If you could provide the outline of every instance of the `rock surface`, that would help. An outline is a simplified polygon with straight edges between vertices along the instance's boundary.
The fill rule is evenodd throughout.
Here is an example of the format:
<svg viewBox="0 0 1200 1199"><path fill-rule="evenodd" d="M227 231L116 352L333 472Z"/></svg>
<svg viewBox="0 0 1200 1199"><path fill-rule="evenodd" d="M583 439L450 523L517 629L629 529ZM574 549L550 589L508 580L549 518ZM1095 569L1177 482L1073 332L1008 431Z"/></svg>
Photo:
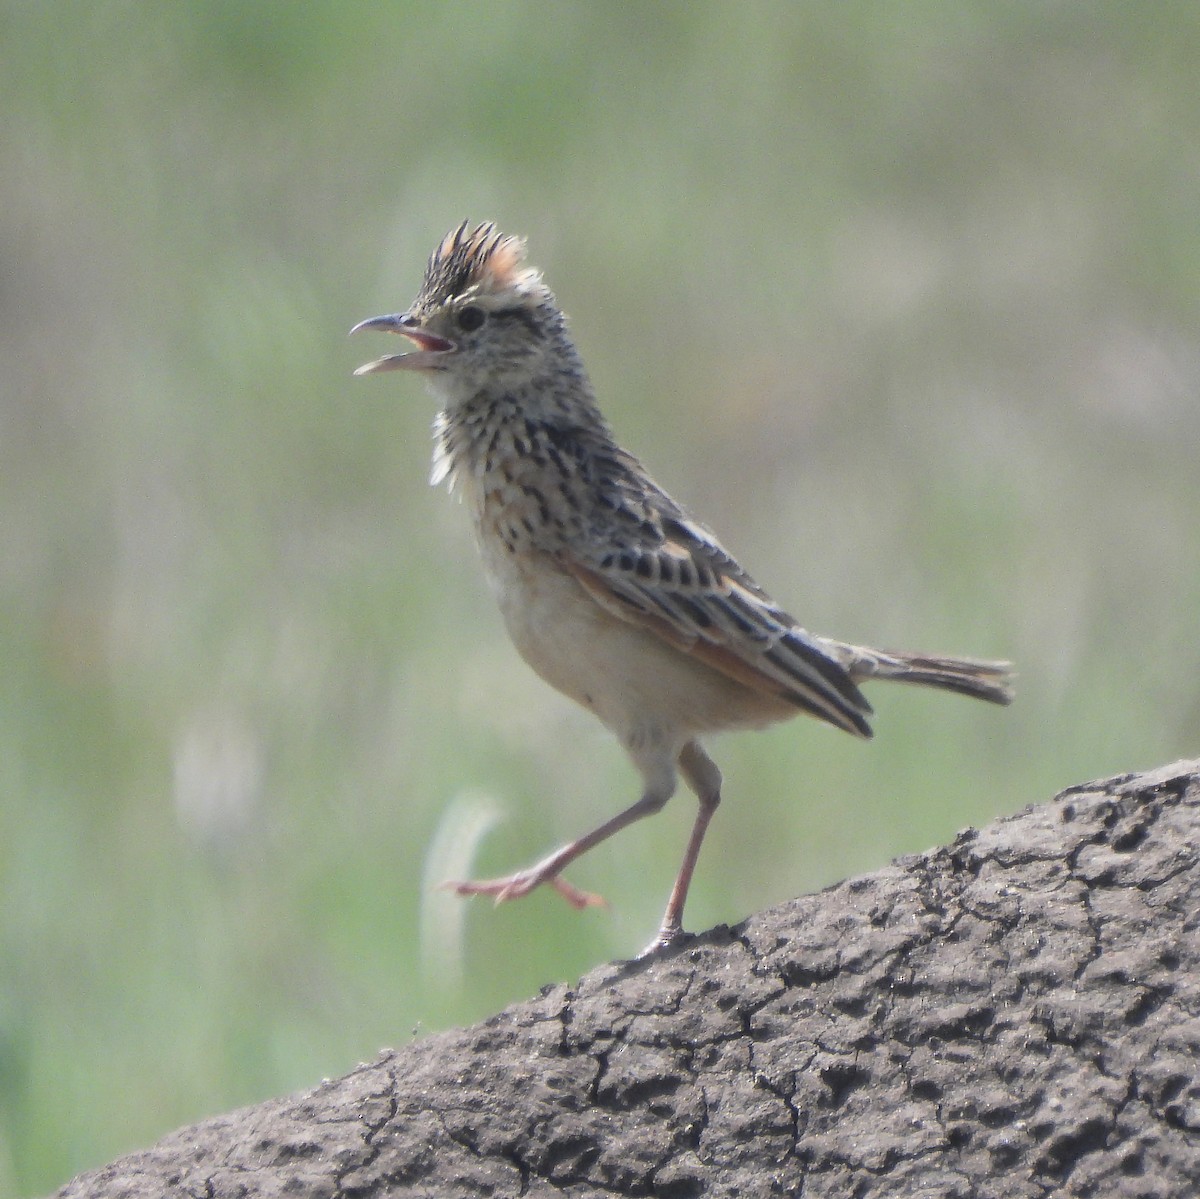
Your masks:
<svg viewBox="0 0 1200 1199"><path fill-rule="evenodd" d="M472 1028L431 1036L299 1096L265 1103L180 1130L149 1149L79 1177L58 1192L60 1199L524 1195L946 1197L1122 1196L1177 1199L1200 1191L1200 760L1071 788L1050 802L957 838L954 843L690 940L668 957L598 969L572 988L556 986Z"/></svg>

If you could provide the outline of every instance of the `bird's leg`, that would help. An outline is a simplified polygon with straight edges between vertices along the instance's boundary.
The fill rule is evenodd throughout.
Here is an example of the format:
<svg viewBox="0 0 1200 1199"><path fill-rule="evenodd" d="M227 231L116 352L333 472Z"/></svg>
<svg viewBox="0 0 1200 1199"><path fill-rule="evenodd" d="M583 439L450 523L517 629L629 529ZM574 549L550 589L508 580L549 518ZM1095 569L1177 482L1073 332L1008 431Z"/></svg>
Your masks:
<svg viewBox="0 0 1200 1199"><path fill-rule="evenodd" d="M548 883L573 906L580 909L605 903L602 897L576 888L560 877L560 872L580 856L629 825L661 810L675 789L675 769L668 760L665 769L660 761L645 763L638 761L646 780L646 789L638 801L585 835L565 845L532 866L508 876L492 879L443 882L440 886L462 897L480 894L493 896L497 904L525 896L539 886Z"/></svg>
<svg viewBox="0 0 1200 1199"><path fill-rule="evenodd" d="M647 957L669 946L682 935L682 916L693 873L708 826L720 802L722 778L719 769L696 740L686 743L678 758L679 766L688 784L697 795L699 807L680 868L670 895L659 932L654 940L641 951L639 958Z"/></svg>

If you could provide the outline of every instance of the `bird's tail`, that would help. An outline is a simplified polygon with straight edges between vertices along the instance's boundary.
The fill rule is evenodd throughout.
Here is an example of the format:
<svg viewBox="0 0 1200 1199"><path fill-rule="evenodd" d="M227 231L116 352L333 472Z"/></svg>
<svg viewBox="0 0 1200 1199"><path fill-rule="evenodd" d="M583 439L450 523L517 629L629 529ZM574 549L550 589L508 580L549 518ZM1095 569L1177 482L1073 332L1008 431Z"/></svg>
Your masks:
<svg viewBox="0 0 1200 1199"><path fill-rule="evenodd" d="M1011 663L1005 662L876 650L840 644L841 660L856 683L874 678L889 679L952 691L1001 705L1010 704L1014 696L1013 684L1014 674Z"/></svg>

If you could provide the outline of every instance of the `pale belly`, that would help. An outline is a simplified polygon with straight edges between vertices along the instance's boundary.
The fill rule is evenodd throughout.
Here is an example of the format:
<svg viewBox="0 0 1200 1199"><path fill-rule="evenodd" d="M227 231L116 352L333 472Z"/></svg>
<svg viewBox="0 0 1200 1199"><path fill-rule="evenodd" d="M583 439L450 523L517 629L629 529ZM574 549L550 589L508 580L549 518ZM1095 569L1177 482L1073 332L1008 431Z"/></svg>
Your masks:
<svg viewBox="0 0 1200 1199"><path fill-rule="evenodd" d="M787 702L757 692L729 678L653 634L615 616L599 605L575 579L547 557L512 553L498 546L484 550L485 568L510 635L521 656L546 682L588 709L628 745L648 738L682 744L692 736L733 728L759 727L796 715L797 709Z"/></svg>

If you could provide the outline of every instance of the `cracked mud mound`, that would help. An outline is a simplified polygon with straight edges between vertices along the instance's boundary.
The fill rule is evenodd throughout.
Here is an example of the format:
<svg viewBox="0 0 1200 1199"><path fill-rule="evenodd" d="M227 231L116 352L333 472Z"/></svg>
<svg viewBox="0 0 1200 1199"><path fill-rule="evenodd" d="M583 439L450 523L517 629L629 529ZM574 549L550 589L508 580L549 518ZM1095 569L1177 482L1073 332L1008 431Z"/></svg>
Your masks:
<svg viewBox="0 0 1200 1199"><path fill-rule="evenodd" d="M668 1197L743 1195L996 1197L1101 1196L1182 1199L1200 1191L1200 764L1189 763L1090 784L924 854L693 940L669 958L596 970L573 988L558 986L477 1026L420 1040L299 1097L267 1103L178 1131L154 1148L74 1180L61 1199L92 1197L650 1195Z"/></svg>

